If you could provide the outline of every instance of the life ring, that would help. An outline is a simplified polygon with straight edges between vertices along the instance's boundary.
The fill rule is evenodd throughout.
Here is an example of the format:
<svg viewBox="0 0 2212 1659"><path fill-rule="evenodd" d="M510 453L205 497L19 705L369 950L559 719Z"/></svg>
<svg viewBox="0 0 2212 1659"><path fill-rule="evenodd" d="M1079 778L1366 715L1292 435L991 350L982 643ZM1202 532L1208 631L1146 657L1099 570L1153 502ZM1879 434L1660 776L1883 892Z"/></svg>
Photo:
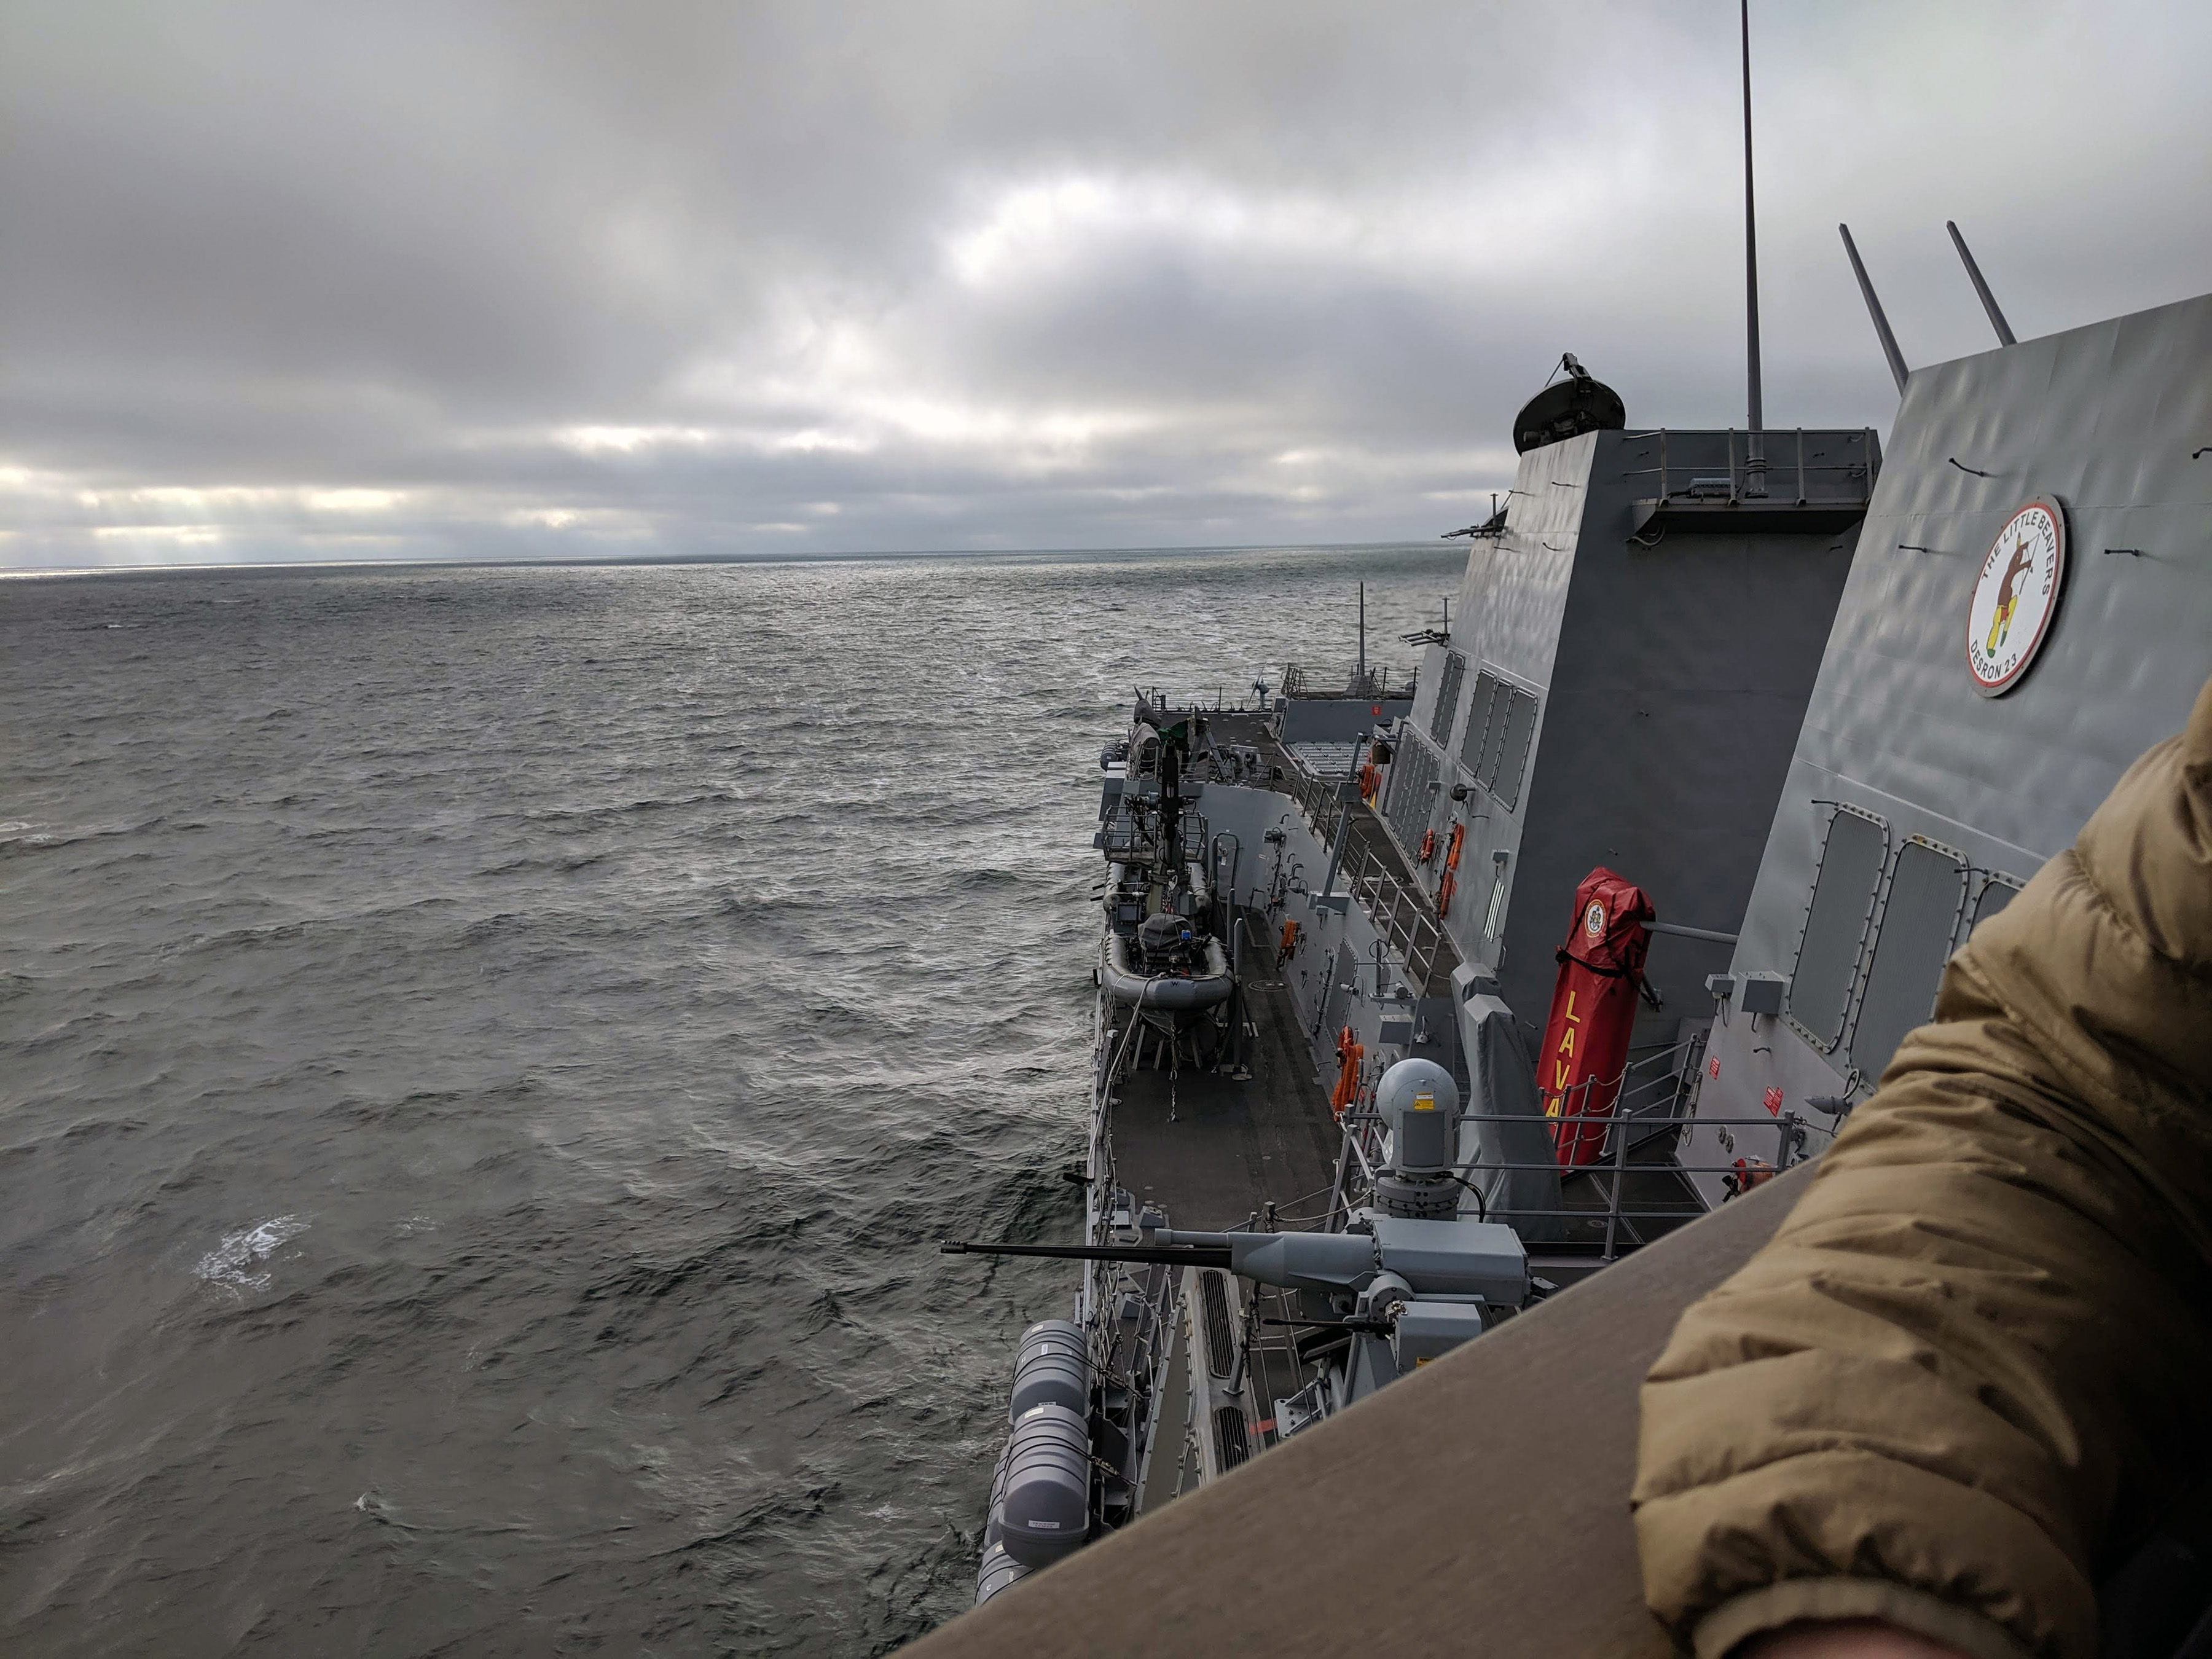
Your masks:
<svg viewBox="0 0 2212 1659"><path fill-rule="evenodd" d="M1419 861L1425 866L1434 854L1436 838L1433 828L1424 831L1419 847Z"/></svg>

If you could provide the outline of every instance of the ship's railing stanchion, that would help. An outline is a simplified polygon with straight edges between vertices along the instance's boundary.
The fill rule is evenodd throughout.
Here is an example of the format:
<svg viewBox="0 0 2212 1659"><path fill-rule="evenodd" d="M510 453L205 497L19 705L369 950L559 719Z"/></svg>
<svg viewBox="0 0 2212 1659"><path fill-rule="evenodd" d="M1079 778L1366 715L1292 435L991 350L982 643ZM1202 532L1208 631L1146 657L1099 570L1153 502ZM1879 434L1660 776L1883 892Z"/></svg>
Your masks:
<svg viewBox="0 0 2212 1659"><path fill-rule="evenodd" d="M1617 1115L1609 1129L1613 1145L1612 1176L1604 1248L1601 1259L1608 1263L1617 1260L1617 1243L1623 1206L1626 1157L1629 1140L1628 1118ZM1593 1085L1593 1080L1585 1082L1585 1109L1588 1105L1588 1091Z"/></svg>

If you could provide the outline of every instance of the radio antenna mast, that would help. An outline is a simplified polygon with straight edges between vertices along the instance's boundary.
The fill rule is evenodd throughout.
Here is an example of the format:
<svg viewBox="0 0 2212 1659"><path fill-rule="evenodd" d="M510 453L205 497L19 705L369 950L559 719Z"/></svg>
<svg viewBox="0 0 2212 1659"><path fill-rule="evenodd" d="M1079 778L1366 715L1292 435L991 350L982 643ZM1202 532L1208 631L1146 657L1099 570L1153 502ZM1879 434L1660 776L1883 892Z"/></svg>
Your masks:
<svg viewBox="0 0 2212 1659"><path fill-rule="evenodd" d="M1879 342L1901 398L1910 373L1846 224L1839 223L1838 229Z"/></svg>
<svg viewBox="0 0 2212 1659"><path fill-rule="evenodd" d="M2014 335L1984 277L1954 222L1946 220L1947 229L1963 263L1970 280L2002 344L2010 346L2017 343Z"/></svg>
<svg viewBox="0 0 2212 1659"><path fill-rule="evenodd" d="M1756 258L1751 78L1748 37L1748 0L1740 0L1744 146L1744 183L1748 411L1747 495L1765 495L1764 427Z"/></svg>

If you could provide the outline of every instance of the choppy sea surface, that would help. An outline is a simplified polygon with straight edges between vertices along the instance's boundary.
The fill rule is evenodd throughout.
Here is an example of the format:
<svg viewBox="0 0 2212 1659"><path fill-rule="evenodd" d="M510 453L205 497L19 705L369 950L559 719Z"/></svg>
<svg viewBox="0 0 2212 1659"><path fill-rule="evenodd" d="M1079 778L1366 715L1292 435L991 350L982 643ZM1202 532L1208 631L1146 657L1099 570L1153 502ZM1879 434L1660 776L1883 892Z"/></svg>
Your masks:
<svg viewBox="0 0 2212 1659"><path fill-rule="evenodd" d="M1139 683L1236 696L1291 659L1347 665L1363 578L1372 651L1395 663L1459 582L1459 547L1054 555L780 565L176 573L0 584L0 1650L36 1655L883 1653L966 1607L1014 1335L1066 1306L1073 1279L1053 1264L994 1265L936 1254L941 1236L1068 1237L1079 1202L1056 1170L1080 1152L1091 1017L1096 757Z"/></svg>

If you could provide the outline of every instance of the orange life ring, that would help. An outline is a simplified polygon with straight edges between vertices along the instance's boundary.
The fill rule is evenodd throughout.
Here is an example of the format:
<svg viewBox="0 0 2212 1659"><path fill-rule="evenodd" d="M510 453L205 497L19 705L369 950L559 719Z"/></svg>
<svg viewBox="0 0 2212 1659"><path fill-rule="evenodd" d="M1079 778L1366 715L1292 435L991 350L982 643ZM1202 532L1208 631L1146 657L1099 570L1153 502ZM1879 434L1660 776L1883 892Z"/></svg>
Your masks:
<svg viewBox="0 0 2212 1659"><path fill-rule="evenodd" d="M1421 840L1418 860L1425 866L1434 854L1436 838L1434 830L1425 830Z"/></svg>

